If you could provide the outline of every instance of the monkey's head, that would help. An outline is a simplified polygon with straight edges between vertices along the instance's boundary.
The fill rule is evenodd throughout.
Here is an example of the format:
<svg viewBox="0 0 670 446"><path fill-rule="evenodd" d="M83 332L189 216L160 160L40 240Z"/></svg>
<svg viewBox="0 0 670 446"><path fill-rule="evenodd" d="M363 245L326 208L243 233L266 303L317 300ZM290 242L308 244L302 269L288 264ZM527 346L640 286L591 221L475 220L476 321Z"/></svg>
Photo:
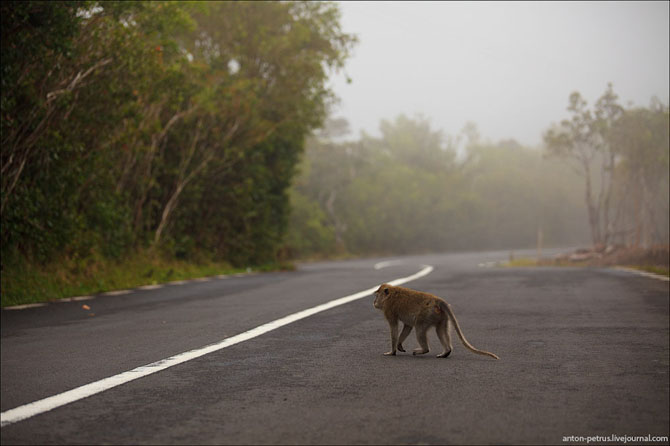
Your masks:
<svg viewBox="0 0 670 446"><path fill-rule="evenodd" d="M373 304L376 309L382 309L387 299L390 294L390 285L386 284L382 284L374 294L375 298Z"/></svg>

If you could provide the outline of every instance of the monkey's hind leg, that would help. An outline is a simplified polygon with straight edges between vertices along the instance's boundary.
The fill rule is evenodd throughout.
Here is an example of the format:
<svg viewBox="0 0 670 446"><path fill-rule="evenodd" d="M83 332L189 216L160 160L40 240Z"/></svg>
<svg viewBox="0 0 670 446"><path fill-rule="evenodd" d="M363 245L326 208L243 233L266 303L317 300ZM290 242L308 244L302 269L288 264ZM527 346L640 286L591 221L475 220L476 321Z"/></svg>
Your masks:
<svg viewBox="0 0 670 446"><path fill-rule="evenodd" d="M402 345L402 344L410 333L413 327L406 324L403 324L403 328L400 334L398 341L397 349L402 352L405 352L405 350Z"/></svg>
<svg viewBox="0 0 670 446"><path fill-rule="evenodd" d="M449 356L452 350L452 346L450 334L450 323L448 319L447 319L446 323L437 325L436 328L437 335L444 349L443 353L437 355L438 358L445 358Z"/></svg>
<svg viewBox="0 0 670 446"><path fill-rule="evenodd" d="M428 353L429 351L427 339L427 331L428 327L420 325L415 326L416 332L417 341L421 347L413 350L413 355L416 355Z"/></svg>
<svg viewBox="0 0 670 446"><path fill-rule="evenodd" d="M398 320L392 321L388 321L390 327L391 337L391 351L384 353L385 356L391 356L396 355L396 351L398 343Z"/></svg>

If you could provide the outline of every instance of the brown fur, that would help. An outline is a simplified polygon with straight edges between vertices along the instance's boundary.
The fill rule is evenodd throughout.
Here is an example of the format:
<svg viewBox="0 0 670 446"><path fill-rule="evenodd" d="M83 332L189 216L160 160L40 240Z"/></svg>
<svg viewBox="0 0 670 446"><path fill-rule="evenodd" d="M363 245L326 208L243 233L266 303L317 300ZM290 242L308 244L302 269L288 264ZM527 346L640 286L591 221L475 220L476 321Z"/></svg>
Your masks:
<svg viewBox="0 0 670 446"><path fill-rule="evenodd" d="M391 350L384 355L395 355L397 350L404 352L402 344L413 328L416 328L416 336L420 347L413 351L414 355L427 353L429 350L427 340L427 330L431 327L435 327L439 339L444 348L444 352L437 357L448 357L452 350L450 331L452 322L459 337L466 348L473 352L499 359L495 354L475 348L466 340L449 304L435 295L402 287L382 284L375 293L374 307L381 310L390 326L391 334ZM398 322L403 322L402 332L398 334Z"/></svg>

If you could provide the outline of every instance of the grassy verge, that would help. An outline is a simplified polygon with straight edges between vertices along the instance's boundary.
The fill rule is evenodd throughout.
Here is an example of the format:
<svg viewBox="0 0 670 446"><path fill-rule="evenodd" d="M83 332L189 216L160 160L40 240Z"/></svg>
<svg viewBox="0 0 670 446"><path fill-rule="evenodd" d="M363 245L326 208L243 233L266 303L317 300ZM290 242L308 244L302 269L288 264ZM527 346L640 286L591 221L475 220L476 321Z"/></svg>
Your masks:
<svg viewBox="0 0 670 446"><path fill-rule="evenodd" d="M547 266L570 267L583 267L590 266L587 261L569 261L555 260L543 259L539 261L537 259L529 258L523 258L518 258L499 264L503 267L524 267Z"/></svg>
<svg viewBox="0 0 670 446"><path fill-rule="evenodd" d="M651 273L664 276L670 277L670 268L661 266L647 265L640 266L638 265L621 265L629 268L636 269L642 271Z"/></svg>
<svg viewBox="0 0 670 446"><path fill-rule="evenodd" d="M499 264L504 267L525 267L538 266L538 262L534 259L528 258L515 258L505 262Z"/></svg>
<svg viewBox="0 0 670 446"><path fill-rule="evenodd" d="M50 301L70 297L95 294L114 290L134 288L140 286L225 274L231 274L250 271L249 269L234 268L227 263L210 261L190 262L173 259L165 259L147 252L132 254L121 260L114 261L92 258L81 260L67 259L47 265L38 265L23 261L19 263L4 264L0 282L1 307ZM284 264L272 264L254 268L253 271L267 271L283 269L293 269L292 265Z"/></svg>
<svg viewBox="0 0 670 446"><path fill-rule="evenodd" d="M613 265L595 265L586 261L548 260L537 261L536 259L528 258L518 258L499 264L503 267L511 267L509 268L520 267L549 266L568 267L609 266L615 266ZM642 271L664 276L670 277L670 270L667 266L649 265L640 265L622 264L616 266L621 266Z"/></svg>

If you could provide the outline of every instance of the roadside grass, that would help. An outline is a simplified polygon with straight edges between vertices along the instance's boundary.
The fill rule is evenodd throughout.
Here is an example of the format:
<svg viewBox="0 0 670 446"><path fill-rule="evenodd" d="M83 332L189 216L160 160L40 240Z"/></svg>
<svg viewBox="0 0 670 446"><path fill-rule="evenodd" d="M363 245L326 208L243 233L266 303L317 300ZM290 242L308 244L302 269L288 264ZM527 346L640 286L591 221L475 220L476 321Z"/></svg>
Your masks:
<svg viewBox="0 0 670 446"><path fill-rule="evenodd" d="M506 262L501 262L499 266L506 267L524 267L547 266L570 267L586 267L591 265L586 261L569 261L565 260L541 259L540 260L532 258L521 257L512 259Z"/></svg>
<svg viewBox="0 0 670 446"><path fill-rule="evenodd" d="M295 268L290 264L271 264L250 268L234 268L229 263L203 260L196 262L162 258L147 251L133 254L121 260L112 261L93 257L79 260L66 259L46 265L41 265L25 262L4 265L0 281L0 299L2 307L59 300L64 298L97 294L110 291L218 275L224 275L255 271L290 270Z"/></svg>
<svg viewBox="0 0 670 446"><path fill-rule="evenodd" d="M634 269L659 275L670 277L670 267L651 265L621 265L623 266Z"/></svg>
<svg viewBox="0 0 670 446"><path fill-rule="evenodd" d="M536 259L521 257L523 258L515 258L510 260L506 262L501 262L500 265L504 267L527 267L538 266L538 263Z"/></svg>
<svg viewBox="0 0 670 446"><path fill-rule="evenodd" d="M614 265L594 265L586 261L571 261L560 259L543 259L539 260L531 258L516 258L499 264L503 267L511 268L520 267L550 266L563 267L578 267L601 266L616 266ZM664 276L670 277L670 270L667 266L651 265L642 265L620 264L622 265L615 265Z"/></svg>

